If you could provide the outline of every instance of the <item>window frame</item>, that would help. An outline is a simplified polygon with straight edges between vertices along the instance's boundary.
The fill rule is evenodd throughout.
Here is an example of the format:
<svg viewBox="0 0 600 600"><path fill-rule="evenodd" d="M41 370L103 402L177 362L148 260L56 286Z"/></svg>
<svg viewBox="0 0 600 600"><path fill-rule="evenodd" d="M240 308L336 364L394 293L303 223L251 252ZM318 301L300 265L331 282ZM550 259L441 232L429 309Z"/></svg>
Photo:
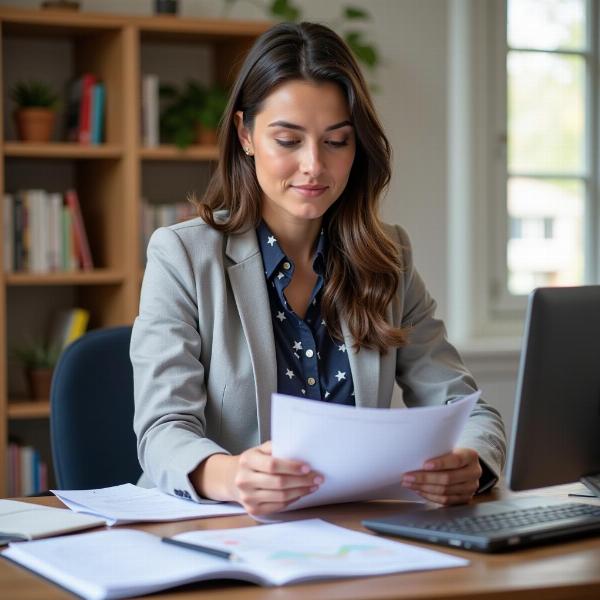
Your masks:
<svg viewBox="0 0 600 600"><path fill-rule="evenodd" d="M463 353L474 353L506 351L519 352L527 297L498 295L507 280L506 247L508 236L506 134L506 89L507 1L483 2L479 0L450 0L448 29L448 252L447 256L448 290L447 328L449 334ZM599 188L600 160L598 146L600 135L599 61L600 53L600 0L587 0L590 59L589 63L586 108L591 119L587 152L588 182L586 229L586 283L600 282L600 231Z"/></svg>
<svg viewBox="0 0 600 600"><path fill-rule="evenodd" d="M514 319L523 314L526 306L527 296L510 294L508 290L508 268L506 255L509 236L507 202L507 190L509 177L530 177L536 179L568 179L581 182L584 192L584 285L598 281L599 254L598 191L599 166L598 161L598 111L599 107L598 90L599 85L598 76L598 12L599 2L592 0L586 0L587 22L587 45L583 51L563 50L545 50L515 47L509 48L507 38L508 16L508 0L499 0L495 4L495 19L499 33L494 46L495 80L493 86L496 91L493 108L495 128L492 135L500 147L493 162L493 190L490 196L491 200L489 229L491 250L491 264L489 290L491 315L501 320ZM583 173L578 174L565 172L549 173L519 172L509 173L507 162L507 145L508 127L507 95L508 83L507 60L509 51L566 56L570 55L582 57L584 61L585 103L586 118L585 161Z"/></svg>

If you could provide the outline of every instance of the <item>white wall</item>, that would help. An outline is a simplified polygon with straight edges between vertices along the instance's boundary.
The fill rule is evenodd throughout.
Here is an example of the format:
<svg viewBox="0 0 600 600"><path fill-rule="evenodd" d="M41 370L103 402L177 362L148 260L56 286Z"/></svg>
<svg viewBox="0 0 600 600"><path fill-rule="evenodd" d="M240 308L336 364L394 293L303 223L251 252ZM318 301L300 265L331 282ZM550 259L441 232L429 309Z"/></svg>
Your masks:
<svg viewBox="0 0 600 600"><path fill-rule="evenodd" d="M383 204L383 214L386 220L402 224L412 236L416 263L432 294L438 300L440 317L446 318L448 314L448 279L447 275L448 229L448 175L447 171L448 93L448 27L450 3L442 0L370 0L363 3L374 19L365 29L371 39L376 40L382 59L378 80L382 91L375 96L375 103L394 150L393 177L389 193ZM499 357L493 350L484 356L472 353L465 357L484 391L486 398L499 408L507 421L511 421L517 358L511 353ZM153 4L152 0L82 0L82 10L151 14ZM342 6L362 3L336 0L296 0L302 6L304 20L331 22L340 14ZM217 17L222 15L225 0L180 0L180 15ZM235 18L264 19L266 15L250 2L239 0L230 13ZM0 0L0 5L38 8L39 0Z"/></svg>

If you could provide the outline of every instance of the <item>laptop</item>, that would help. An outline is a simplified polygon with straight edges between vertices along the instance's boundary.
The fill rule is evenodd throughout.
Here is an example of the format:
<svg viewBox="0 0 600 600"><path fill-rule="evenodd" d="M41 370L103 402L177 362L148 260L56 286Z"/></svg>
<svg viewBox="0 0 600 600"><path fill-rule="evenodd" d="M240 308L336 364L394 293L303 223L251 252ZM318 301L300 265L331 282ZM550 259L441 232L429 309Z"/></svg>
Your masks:
<svg viewBox="0 0 600 600"><path fill-rule="evenodd" d="M515 414L507 464L507 481L511 490L522 490L573 482L580 479L599 500L595 502L569 501L543 496L535 496L432 509L420 508L388 517L364 520L363 525L376 532L478 551L495 552L600 532L600 369L597 364L600 356L600 285L568 288L537 288L529 298L517 387Z"/></svg>

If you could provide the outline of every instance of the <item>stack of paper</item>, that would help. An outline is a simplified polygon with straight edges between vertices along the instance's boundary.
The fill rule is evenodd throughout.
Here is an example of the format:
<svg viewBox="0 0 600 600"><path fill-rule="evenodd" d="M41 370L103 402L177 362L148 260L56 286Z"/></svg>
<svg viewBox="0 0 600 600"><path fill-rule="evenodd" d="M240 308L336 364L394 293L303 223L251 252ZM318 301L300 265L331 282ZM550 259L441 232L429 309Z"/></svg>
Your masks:
<svg viewBox="0 0 600 600"><path fill-rule="evenodd" d="M302 460L324 476L324 482L317 491L292 503L286 510L296 509L330 503L377 499L397 499L423 502L423 498L399 484L405 472L421 469L426 460L450 452L457 442L472 409L480 395L478 391L450 404L407 409L403 408L391 409L359 408L274 394L272 405L272 429L273 455L277 457Z"/></svg>
<svg viewBox="0 0 600 600"><path fill-rule="evenodd" d="M149 522L172 521L231 515L244 514L244 510L240 505L233 503L218 503L210 501L199 503L174 497L160 491L156 488L148 489L136 486L130 483L112 487L89 490L51 490L61 501L73 511L102 517L108 525L145 521Z"/></svg>

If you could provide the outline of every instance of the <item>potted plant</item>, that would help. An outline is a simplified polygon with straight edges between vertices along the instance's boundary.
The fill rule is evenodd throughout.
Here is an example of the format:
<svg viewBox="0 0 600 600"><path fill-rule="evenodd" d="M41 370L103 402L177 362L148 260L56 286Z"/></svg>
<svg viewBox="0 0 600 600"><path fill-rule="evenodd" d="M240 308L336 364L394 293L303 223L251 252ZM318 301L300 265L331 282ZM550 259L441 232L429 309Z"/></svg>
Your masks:
<svg viewBox="0 0 600 600"><path fill-rule="evenodd" d="M17 132L20 140L27 142L47 142L51 139L54 127L58 97L49 85L38 81L20 82L11 89L10 96L17 106L14 114Z"/></svg>
<svg viewBox="0 0 600 600"><path fill-rule="evenodd" d="M228 95L226 90L220 86L216 85L208 89L205 94L203 106L199 114L199 118L197 126L197 134L196 138L199 144L217 144L217 129L228 102Z"/></svg>
<svg viewBox="0 0 600 600"><path fill-rule="evenodd" d="M14 354L16 358L24 367L29 389L30 397L35 400L48 400L50 393L50 389L53 371L60 353L60 349L49 345L41 341L32 341L15 349Z"/></svg>
<svg viewBox="0 0 600 600"><path fill-rule="evenodd" d="M227 92L219 86L214 86L207 88L195 81L188 81L181 91L171 85L160 85L160 97L166 104L166 108L161 112L160 121L161 136L168 142L176 144L179 148L185 148L193 143L206 144L216 144L216 128L225 108L227 101Z"/></svg>

